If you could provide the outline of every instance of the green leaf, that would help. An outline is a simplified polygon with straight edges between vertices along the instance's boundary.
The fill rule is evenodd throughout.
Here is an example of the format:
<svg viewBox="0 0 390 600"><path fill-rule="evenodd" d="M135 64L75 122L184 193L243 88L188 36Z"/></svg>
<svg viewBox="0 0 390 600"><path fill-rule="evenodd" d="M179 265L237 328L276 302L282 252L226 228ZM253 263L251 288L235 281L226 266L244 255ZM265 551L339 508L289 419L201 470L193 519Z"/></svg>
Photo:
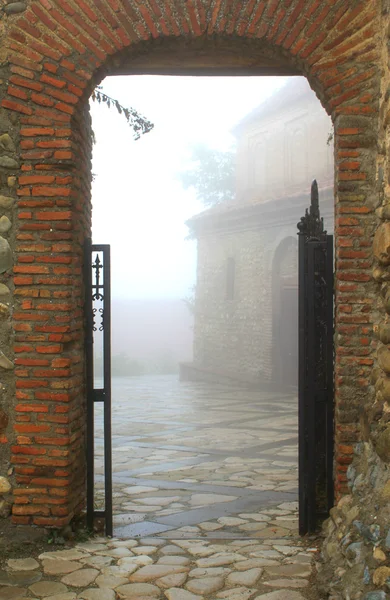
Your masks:
<svg viewBox="0 0 390 600"><path fill-rule="evenodd" d="M225 152L212 149L203 144L198 144L193 146L191 150L192 154L190 162L186 169L180 172L177 176L185 189L195 189L196 197L206 206L213 206L233 199L235 194L235 152L231 150Z"/></svg>

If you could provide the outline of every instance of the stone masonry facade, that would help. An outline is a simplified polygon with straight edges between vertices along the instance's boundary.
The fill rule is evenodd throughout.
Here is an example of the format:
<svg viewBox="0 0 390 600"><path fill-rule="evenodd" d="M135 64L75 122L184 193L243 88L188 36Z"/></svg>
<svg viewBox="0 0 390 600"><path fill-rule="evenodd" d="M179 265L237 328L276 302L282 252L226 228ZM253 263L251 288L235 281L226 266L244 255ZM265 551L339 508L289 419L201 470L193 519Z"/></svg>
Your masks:
<svg viewBox="0 0 390 600"><path fill-rule="evenodd" d="M191 218L188 225L198 243L197 280L194 313L194 363L182 365L182 378L243 381L251 384L266 383L284 387L297 385L298 357L298 263L297 224L310 202L310 185L315 176L320 184L320 207L328 232L333 233L334 219L332 122L304 78L292 78L233 129L237 140L235 197ZM233 279L231 292L227 290L229 277ZM234 272L229 274L229 263Z"/></svg>
<svg viewBox="0 0 390 600"><path fill-rule="evenodd" d="M370 559L379 546L387 566L384 495L381 490L387 475L389 342L388 332L389 228L389 83L388 58L389 7L387 0L229 0L30 0L14 2L2 0L0 27L0 87L1 267L1 372L0 469L12 489L2 480L2 498L11 502L13 523L62 527L84 508L85 456L85 416L82 252L83 241L90 233L90 126L87 103L92 90L108 73L208 73L304 74L335 124L336 361L335 488L338 496L348 492L347 480L350 475L350 506L364 507L349 539L342 505L335 516L331 553L340 552L339 590L343 590L352 566L345 552L350 540L370 552L364 571L371 600L386 598L387 572L378 570ZM346 598L352 598L361 582L354 578ZM369 461L378 468L376 477L364 471ZM374 515L365 509L378 497ZM375 533L369 539L366 528Z"/></svg>
<svg viewBox="0 0 390 600"><path fill-rule="evenodd" d="M260 204L244 208L240 207L226 212L205 213L192 221L197 236L198 248L197 282L194 316L194 363L183 365L182 372L183 377L218 381L227 379L255 384L296 385L298 342L297 338L298 256L296 226L309 201L307 194L297 199L283 199L268 206L268 211ZM331 233L333 202L332 191L328 189L322 195L325 219ZM234 260L234 292L231 298L227 295L228 261ZM284 294L286 288L291 289L291 295ZM293 357L286 357L290 350ZM281 223L281 212L285 218Z"/></svg>
<svg viewBox="0 0 390 600"><path fill-rule="evenodd" d="M204 368L207 377L211 378L213 373L216 379L225 377L250 383L271 382L273 374L273 302L272 287L273 273L272 269L274 254L292 230L275 226L267 231L252 229L202 237L198 241L198 278L195 310L194 333L194 366L199 368L199 378ZM232 299L226 298L226 264L230 257L234 257L235 268L234 295ZM297 284L297 266L295 260L294 269L289 275L295 276L295 292ZM297 255L296 239L292 238L294 242L292 258Z"/></svg>

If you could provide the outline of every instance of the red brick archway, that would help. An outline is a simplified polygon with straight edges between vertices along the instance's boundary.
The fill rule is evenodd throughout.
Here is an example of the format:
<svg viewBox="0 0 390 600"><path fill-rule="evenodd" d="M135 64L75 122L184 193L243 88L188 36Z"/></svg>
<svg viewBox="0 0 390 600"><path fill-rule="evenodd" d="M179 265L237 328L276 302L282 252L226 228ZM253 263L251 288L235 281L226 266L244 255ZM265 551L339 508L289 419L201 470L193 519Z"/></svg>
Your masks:
<svg viewBox="0 0 390 600"><path fill-rule="evenodd" d="M2 164L1 176L9 197L17 196L8 239L14 246L14 338L8 337L9 346L14 342L15 370L8 373L8 425L0 439L3 443L2 465L7 463L11 446L15 500L13 516L14 523L63 526L84 507L85 462L84 457L84 427L85 423L83 337L82 244L90 229L90 125L87 101L93 87L107 74L148 72L304 74L335 122L336 182L337 332L336 340L337 456L337 492L344 491L345 473L358 432L359 405L367 398L372 358L371 330L373 293L371 237L374 229L377 191L376 174L378 157L377 140L380 86L379 59L379 4L374 0L189 0L144 1L128 0L29 0L26 12L8 16L5 28L8 55L3 64L2 112L12 144L8 153L17 164ZM4 281L12 288L11 277L5 272Z"/></svg>

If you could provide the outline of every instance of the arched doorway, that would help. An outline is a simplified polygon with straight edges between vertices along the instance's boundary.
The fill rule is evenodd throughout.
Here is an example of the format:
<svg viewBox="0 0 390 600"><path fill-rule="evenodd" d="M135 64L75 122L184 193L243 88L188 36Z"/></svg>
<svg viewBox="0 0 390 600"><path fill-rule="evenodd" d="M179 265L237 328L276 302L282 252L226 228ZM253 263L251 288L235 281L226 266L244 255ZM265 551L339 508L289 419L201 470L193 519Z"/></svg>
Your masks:
<svg viewBox="0 0 390 600"><path fill-rule="evenodd" d="M289 386L297 386L298 380L298 260L298 253L297 238L287 237L281 242L276 250L273 263L273 380L276 385Z"/></svg>
<svg viewBox="0 0 390 600"><path fill-rule="evenodd" d="M373 205L370 199L376 196L375 167L378 154L377 138L371 133L378 130L378 98L380 94L378 26L379 6L373 1L350 4L340 1L318 6L307 0L291 5L290 0L241 4L232 12L231 3L185 2L172 0L160 8L158 4L142 5L124 0L70 4L57 0L33 0L18 7L24 14L10 14L4 32L7 56L4 62L1 104L8 136L2 169L9 186L9 219L7 255L4 271L15 319L14 333L5 333L4 351L11 356L16 352L18 368L13 372L6 361L6 389L3 403L9 408L9 424L2 440L6 465L12 448L13 484L25 492L24 506L14 505L14 523L62 526L82 510L85 502L85 398L83 312L82 248L90 230L90 163L91 141L87 101L94 87L108 73L158 72L163 73L238 73L305 74L336 124L336 192L339 214L335 245L345 247L351 238L371 247ZM336 458L336 488L345 490L343 435L347 431L356 439L361 394L368 394L370 365L349 361L337 347L336 392L340 408ZM343 322L346 304L354 311L355 299L372 293L371 258L366 262L349 262L340 277L339 294L350 291L337 315L338 326ZM51 495L59 487L64 489L65 504L42 511L29 487ZM58 458L50 454L49 445L58 445L60 439L65 454ZM351 334L348 346L360 346L360 328ZM14 280L10 282L11 254L10 243L15 251ZM32 444L43 457L35 458L26 448ZM16 173L18 188L11 182ZM29 288L39 285L39 294Z"/></svg>

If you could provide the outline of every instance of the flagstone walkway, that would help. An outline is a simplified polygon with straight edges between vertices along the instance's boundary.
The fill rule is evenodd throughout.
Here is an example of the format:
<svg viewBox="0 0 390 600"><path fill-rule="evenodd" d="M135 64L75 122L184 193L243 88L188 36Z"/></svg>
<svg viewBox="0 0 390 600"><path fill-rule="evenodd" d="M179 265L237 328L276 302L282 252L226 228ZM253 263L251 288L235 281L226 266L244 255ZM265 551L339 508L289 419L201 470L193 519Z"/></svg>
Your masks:
<svg viewBox="0 0 390 600"><path fill-rule="evenodd" d="M113 440L115 539L95 538L66 549L8 561L0 575L0 600L36 599L45 600L312 600L319 599L310 583L316 558L315 543L299 538L297 530L297 401L296 396L217 385L180 383L172 377L115 379L113 383ZM103 504L103 449L102 430L100 422L97 428L97 503Z"/></svg>
<svg viewBox="0 0 390 600"><path fill-rule="evenodd" d="M245 536L259 536L267 524L280 529L280 537L296 533L297 525L296 516L282 511L265 512L282 503L297 501L297 397L292 395L220 385L179 382L175 376L113 379L113 450L114 514L115 534L120 537L155 535L167 538L206 537L229 539ZM96 454L97 506L103 506L103 448L102 421L98 418Z"/></svg>

